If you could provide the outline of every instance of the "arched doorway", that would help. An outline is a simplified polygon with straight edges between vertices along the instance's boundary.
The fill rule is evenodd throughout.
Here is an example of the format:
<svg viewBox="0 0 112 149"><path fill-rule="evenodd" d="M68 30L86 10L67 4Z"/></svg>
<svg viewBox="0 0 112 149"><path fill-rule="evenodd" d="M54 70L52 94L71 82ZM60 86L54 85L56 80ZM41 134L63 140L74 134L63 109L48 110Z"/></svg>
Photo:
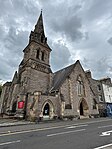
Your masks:
<svg viewBox="0 0 112 149"><path fill-rule="evenodd" d="M12 113L15 113L16 112L17 102L18 101L15 101L12 106Z"/></svg>
<svg viewBox="0 0 112 149"><path fill-rule="evenodd" d="M43 116L49 116L50 112L50 107L48 103L46 103L43 110Z"/></svg>
<svg viewBox="0 0 112 149"><path fill-rule="evenodd" d="M84 115L83 106L82 101L80 104L80 115Z"/></svg>
<svg viewBox="0 0 112 149"><path fill-rule="evenodd" d="M52 119L54 116L54 108L53 103L49 100L48 100L43 104L42 109L42 114L44 119Z"/></svg>
<svg viewBox="0 0 112 149"><path fill-rule="evenodd" d="M82 99L79 105L80 116L88 116L89 114L89 108L87 103L85 99Z"/></svg>

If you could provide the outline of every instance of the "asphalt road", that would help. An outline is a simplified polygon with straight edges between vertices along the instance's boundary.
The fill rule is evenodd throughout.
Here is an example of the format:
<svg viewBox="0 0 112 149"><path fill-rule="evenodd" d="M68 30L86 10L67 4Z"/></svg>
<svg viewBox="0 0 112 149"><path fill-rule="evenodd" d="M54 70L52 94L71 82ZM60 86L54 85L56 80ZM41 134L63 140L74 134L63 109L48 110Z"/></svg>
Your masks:
<svg viewBox="0 0 112 149"><path fill-rule="evenodd" d="M33 130L29 129L27 129L28 125L24 126L26 128L24 131L22 126L12 127L13 132L11 132L9 128L3 128L6 129L8 133L0 133L0 149L49 149L103 149L112 149L112 119L100 119L96 121L95 119L91 121L90 120L74 122L72 121L60 123L55 124L54 126L50 124L49 127L42 124L39 124L40 128L32 125ZM14 131L14 129L18 129L16 128L19 127L18 132ZM9 129L9 133L8 130Z"/></svg>

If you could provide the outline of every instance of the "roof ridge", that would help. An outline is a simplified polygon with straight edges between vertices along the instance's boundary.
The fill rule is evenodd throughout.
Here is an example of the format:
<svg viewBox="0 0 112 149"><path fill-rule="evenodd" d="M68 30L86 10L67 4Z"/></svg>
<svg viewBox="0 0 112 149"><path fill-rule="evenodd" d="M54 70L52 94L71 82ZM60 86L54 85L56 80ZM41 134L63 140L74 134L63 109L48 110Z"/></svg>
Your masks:
<svg viewBox="0 0 112 149"><path fill-rule="evenodd" d="M59 70L55 72L54 73L54 74L62 71L65 70L70 67L76 64L76 62L72 64Z"/></svg>
<svg viewBox="0 0 112 149"><path fill-rule="evenodd" d="M51 91L58 90L59 88L68 76L69 76L76 65L78 61L75 62L75 63L68 66L54 73L53 82L51 89Z"/></svg>

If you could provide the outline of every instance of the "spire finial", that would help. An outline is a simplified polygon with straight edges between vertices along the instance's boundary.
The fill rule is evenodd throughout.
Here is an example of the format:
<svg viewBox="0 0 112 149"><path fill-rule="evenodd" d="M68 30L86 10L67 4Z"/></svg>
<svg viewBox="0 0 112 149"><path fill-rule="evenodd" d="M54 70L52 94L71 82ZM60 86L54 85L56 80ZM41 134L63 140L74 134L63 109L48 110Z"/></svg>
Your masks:
<svg viewBox="0 0 112 149"><path fill-rule="evenodd" d="M32 37L34 38L40 42L43 43L47 43L47 40L44 33L44 28L43 21L42 10L41 8L41 12L37 22L35 26L34 32L35 36L36 37ZM33 34L33 36L34 36L34 35Z"/></svg>

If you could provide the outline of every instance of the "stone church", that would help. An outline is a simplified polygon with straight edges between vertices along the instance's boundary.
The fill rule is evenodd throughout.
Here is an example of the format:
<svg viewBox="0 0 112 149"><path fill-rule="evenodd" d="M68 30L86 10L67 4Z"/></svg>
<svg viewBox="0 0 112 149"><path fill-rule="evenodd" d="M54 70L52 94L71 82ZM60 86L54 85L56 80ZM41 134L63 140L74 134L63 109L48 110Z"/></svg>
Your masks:
<svg viewBox="0 0 112 149"><path fill-rule="evenodd" d="M23 51L24 52L24 56L19 66L18 71L16 71L14 76L12 82L6 82L3 87L1 98L2 103L1 104L1 112L11 114L17 117L22 117L26 119L34 120L35 118L42 117L43 119L66 118L75 118L88 117L95 116L99 114L98 101L93 89L90 83L91 73L90 71L85 72L79 60L78 60L73 64L58 71L54 73L52 72L49 61L50 57L51 49L47 42L47 37L45 36L44 29L42 11L35 26L34 31L31 31L28 44Z"/></svg>

